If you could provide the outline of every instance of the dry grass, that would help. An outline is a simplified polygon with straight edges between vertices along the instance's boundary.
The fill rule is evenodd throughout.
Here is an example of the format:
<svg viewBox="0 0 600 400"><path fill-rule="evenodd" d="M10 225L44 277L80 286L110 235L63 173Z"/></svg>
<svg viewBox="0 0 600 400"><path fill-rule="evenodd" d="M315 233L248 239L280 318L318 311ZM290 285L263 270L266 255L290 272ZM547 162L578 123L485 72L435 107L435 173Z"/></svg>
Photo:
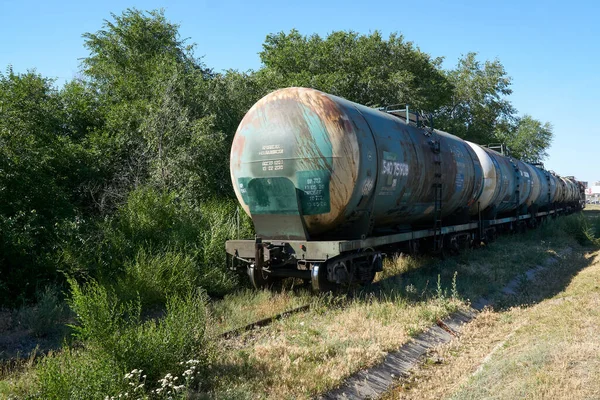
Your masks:
<svg viewBox="0 0 600 400"><path fill-rule="evenodd" d="M573 399L600 398L600 345L598 330L600 323L600 259L596 256L592 265L579 273L567 289L552 300L546 300L527 310L523 310L518 317L522 326L491 359L479 374L472 377L450 397L458 399L483 398L503 398L560 399L569 398Z"/></svg>
<svg viewBox="0 0 600 400"><path fill-rule="evenodd" d="M389 351L395 349L407 341L410 336L429 326L437 319L449 314L461 305L456 299L432 299L415 304L400 298L379 299L373 298L369 301L355 300L343 308L334 308L322 313L315 312L294 316L271 326L238 339L238 343L223 343L229 348L221 352L219 359L221 371L236 370L236 376L227 376L220 384L225 387L244 386L244 392L275 399L286 398L308 398L337 385L350 374L379 360Z"/></svg>
<svg viewBox="0 0 600 400"><path fill-rule="evenodd" d="M520 306L494 311L487 310L466 326L459 338L439 348L406 380L397 388L387 395L386 399L437 399L441 398L464 399L512 399L516 398L539 399L583 399L600 398L600 343L598 331L600 324L600 253L586 253L586 249L575 246L574 250L568 257L548 266L534 281L521 285L519 297L512 299L512 303Z"/></svg>
<svg viewBox="0 0 600 400"><path fill-rule="evenodd" d="M273 292L266 290L259 291L247 289L228 295L222 300L216 301L210 304L209 309L209 322L207 325L207 334L210 336L215 336L219 334L283 312L309 303L313 300L309 290L286 290L279 292Z"/></svg>
<svg viewBox="0 0 600 400"><path fill-rule="evenodd" d="M393 391L383 398L387 400L396 399L438 399L443 398L458 388L478 367L484 358L493 351L494 347L502 344L504 340L518 324L511 318L502 319L500 315L489 310L484 312L464 328L459 339L437 349L429 354L427 359L409 378L405 380Z"/></svg>

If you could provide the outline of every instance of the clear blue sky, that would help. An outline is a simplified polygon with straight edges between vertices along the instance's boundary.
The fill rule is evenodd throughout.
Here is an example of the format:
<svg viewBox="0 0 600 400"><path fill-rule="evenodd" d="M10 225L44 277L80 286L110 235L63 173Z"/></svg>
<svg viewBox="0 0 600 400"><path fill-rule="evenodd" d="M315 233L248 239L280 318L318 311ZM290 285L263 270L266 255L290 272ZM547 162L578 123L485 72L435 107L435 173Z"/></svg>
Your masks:
<svg viewBox="0 0 600 400"><path fill-rule="evenodd" d="M11 64L16 72L34 68L44 76L58 78L58 85L76 76L81 58L87 56L81 36L84 32L94 32L100 29L104 19L129 7L145 10L164 8L168 19L181 25L180 33L197 44L197 55L204 55L205 63L216 70L231 69L257 69L260 65L258 53L267 34L296 28L304 34L317 33L323 35L335 30L352 30L363 33L379 30L386 36L391 32L399 32L430 55L445 57L445 67L453 66L462 54L472 51L479 52L481 60L499 58L513 80L511 100L519 112L553 124L555 137L545 166L563 175L576 175L579 179L593 182L600 179L600 100L600 21L600 1L419 1L407 2L329 1L323 0L279 1L153 1L54 1L0 0L0 70Z"/></svg>

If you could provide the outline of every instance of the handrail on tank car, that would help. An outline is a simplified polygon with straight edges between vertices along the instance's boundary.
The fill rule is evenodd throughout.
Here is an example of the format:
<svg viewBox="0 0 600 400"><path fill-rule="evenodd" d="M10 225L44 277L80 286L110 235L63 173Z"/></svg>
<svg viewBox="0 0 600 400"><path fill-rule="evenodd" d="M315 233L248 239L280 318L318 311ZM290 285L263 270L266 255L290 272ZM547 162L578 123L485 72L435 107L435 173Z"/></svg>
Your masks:
<svg viewBox="0 0 600 400"><path fill-rule="evenodd" d="M433 116L430 112L426 114L421 111L410 111L410 107L407 103L404 108L399 108L403 105L399 104L395 104L377 108L378 110L395 116L399 118L404 119L407 123L414 122L417 127L426 127L432 130L434 129ZM413 119L411 115L415 117Z"/></svg>
<svg viewBox="0 0 600 400"><path fill-rule="evenodd" d="M540 169L545 170L546 170L546 169L543 162L537 161L539 162L531 163L530 164Z"/></svg>
<svg viewBox="0 0 600 400"><path fill-rule="evenodd" d="M500 154L507 157L510 157L510 151L508 147L503 143L491 143L487 145L481 145L481 147L484 147L489 149L495 151Z"/></svg>

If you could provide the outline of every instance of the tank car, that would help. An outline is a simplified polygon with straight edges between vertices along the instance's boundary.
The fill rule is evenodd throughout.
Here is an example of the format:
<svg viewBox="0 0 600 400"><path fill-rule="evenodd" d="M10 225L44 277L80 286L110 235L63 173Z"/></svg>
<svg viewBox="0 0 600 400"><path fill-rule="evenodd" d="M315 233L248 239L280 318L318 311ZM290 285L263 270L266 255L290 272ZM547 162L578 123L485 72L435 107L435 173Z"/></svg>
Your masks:
<svg viewBox="0 0 600 400"><path fill-rule="evenodd" d="M297 277L311 280L314 288L320 290L332 284L368 283L382 267L382 248L403 245L414 251L418 244L427 243L435 251L485 240L500 226L516 226L580 206L576 181L559 177L539 168L433 128L406 110L376 110L309 88L285 88L265 96L250 109L241 122L232 143L230 165L232 183L240 205L252 219L257 237L253 240L232 240L227 242L226 249L233 259L246 265L251 281L258 288L284 277Z"/></svg>

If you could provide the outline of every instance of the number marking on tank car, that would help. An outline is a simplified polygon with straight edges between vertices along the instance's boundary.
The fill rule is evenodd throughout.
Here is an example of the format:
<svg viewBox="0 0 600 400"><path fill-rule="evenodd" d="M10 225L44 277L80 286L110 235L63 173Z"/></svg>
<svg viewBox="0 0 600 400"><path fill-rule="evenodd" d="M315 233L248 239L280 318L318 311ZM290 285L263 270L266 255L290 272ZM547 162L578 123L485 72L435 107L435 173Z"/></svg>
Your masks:
<svg viewBox="0 0 600 400"><path fill-rule="evenodd" d="M274 144L272 145L263 145L261 150L258 154L261 156L270 155L283 154L284 150L279 144Z"/></svg>

